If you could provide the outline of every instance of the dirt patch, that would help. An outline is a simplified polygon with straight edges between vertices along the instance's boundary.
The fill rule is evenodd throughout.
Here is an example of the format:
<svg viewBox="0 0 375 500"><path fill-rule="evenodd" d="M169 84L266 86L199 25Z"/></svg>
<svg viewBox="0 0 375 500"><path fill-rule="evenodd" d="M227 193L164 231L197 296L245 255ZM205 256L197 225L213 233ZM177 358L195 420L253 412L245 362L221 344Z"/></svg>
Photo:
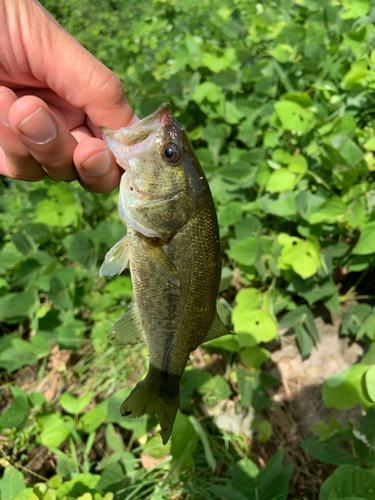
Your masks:
<svg viewBox="0 0 375 500"><path fill-rule="evenodd" d="M306 360L302 358L294 337L283 331L280 337L281 348L271 354L276 367L271 370L271 374L281 379L282 384L273 395L273 400L279 404L288 403L292 418L300 430L303 437L311 435L309 428L322 419L329 423L332 417L336 417L340 424L350 421L358 424L364 414L359 405L344 411L326 408L322 396L321 391L323 384L327 378L359 361L363 354L363 348L356 343L351 344L348 337L339 337L339 330L342 316L334 313L331 317L331 322L327 322L321 317L316 317L316 325L319 333L320 341Z"/></svg>

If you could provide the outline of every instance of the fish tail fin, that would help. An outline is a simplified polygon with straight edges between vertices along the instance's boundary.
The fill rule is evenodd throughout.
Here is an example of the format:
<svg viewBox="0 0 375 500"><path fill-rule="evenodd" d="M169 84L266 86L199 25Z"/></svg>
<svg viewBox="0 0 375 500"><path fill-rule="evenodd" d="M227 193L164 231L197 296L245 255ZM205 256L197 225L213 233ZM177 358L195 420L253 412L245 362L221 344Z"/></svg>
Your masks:
<svg viewBox="0 0 375 500"><path fill-rule="evenodd" d="M161 433L163 444L167 443L170 437L177 411L179 407L179 376L177 384L175 380L171 384L171 375L165 372L160 372L165 374L164 380L159 383L151 376L151 371L143 381L139 382L133 391L123 403L120 410L121 415L133 418L142 416L144 414L155 413L161 427ZM173 379L177 377L172 376Z"/></svg>

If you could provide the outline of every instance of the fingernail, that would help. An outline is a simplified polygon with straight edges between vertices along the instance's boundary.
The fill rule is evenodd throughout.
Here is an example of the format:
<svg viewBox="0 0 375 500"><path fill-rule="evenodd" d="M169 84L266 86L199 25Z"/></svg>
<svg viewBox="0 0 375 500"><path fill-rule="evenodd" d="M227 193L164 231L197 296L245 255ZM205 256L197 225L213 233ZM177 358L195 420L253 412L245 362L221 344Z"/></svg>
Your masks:
<svg viewBox="0 0 375 500"><path fill-rule="evenodd" d="M52 119L48 113L44 108L39 108L39 109L22 121L18 128L26 137L29 141L35 144L42 145L47 143L55 137L57 133L57 129L56 124Z"/></svg>
<svg viewBox="0 0 375 500"><path fill-rule="evenodd" d="M4 93L0 95L0 123L5 126L9 128L9 123L8 119L9 111L11 107L16 100L15 96L10 92L4 92Z"/></svg>
<svg viewBox="0 0 375 500"><path fill-rule="evenodd" d="M111 158L106 150L104 150L91 158L82 164L82 167L87 174L96 177L101 177L105 175L110 169L112 164Z"/></svg>

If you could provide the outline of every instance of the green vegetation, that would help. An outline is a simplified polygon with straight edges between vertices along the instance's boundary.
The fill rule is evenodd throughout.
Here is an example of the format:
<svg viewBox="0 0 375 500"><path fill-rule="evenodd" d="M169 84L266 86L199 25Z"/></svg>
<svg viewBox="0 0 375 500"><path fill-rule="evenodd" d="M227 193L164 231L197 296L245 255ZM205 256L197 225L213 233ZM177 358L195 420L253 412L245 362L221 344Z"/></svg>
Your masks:
<svg viewBox="0 0 375 500"><path fill-rule="evenodd" d="M0 409L0 465L4 471L0 484L0 500L222 499L227 500L373 500L375 488L375 316L371 288L375 258L375 0L192 1L186 2L155 0L151 2L46 0L42 2L66 29L118 75L136 112L143 118L164 101L172 102L175 116L187 130L209 180L217 208L223 252L223 270L218 307L222 320L234 326L237 337L212 341L193 359L183 375L180 408L169 445L162 446L153 416L130 420L119 415L119 405L147 368L147 352L142 346L116 350L107 345L107 331L133 300L129 273L110 279L99 278L98 269L107 250L126 233L116 211L117 193L97 195L86 192L76 183L58 184L48 180L32 184L0 179ZM322 393L326 406L343 410L359 403L366 413L358 428L353 423L319 422L299 448L317 462L328 464L321 478L295 465L284 441L284 451L267 416L276 410L268 389L281 383L265 370L270 356L267 343L278 338L278 327L293 328L302 356L308 356L319 339L313 312L315 303L343 316L340 333L367 347L362 361L326 380ZM309 480L309 493L291 493L288 483L298 476ZM268 449L268 462L259 460L255 451L261 446ZM219 369L214 369L215 360L225 361Z"/></svg>

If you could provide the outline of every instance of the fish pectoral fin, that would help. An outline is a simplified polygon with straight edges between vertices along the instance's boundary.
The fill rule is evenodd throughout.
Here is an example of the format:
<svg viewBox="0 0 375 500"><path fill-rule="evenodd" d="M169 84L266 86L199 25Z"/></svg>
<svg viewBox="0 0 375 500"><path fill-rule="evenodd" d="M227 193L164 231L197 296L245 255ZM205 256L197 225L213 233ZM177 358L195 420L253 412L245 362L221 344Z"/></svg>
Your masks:
<svg viewBox="0 0 375 500"><path fill-rule="evenodd" d="M209 331L203 340L202 343L204 343L208 341L213 340L225 335L235 335L235 333L231 331L224 325L219 317L218 313L216 311L216 313L210 327Z"/></svg>
<svg viewBox="0 0 375 500"><path fill-rule="evenodd" d="M168 258L164 252L159 246L148 243L146 240L142 239L142 245L146 252L148 256L152 261L160 273L171 282L174 286L180 287L180 282L179 277L177 271L171 263Z"/></svg>
<svg viewBox="0 0 375 500"><path fill-rule="evenodd" d="M105 259L101 267L99 272L100 276L113 276L120 273L127 267L129 259L129 248L127 239L127 235L117 242L108 252L105 256Z"/></svg>
<svg viewBox="0 0 375 500"><path fill-rule="evenodd" d="M138 316L136 307L134 304L130 310L115 323L108 334L108 341L114 346L122 346L134 344L145 343L145 339Z"/></svg>

